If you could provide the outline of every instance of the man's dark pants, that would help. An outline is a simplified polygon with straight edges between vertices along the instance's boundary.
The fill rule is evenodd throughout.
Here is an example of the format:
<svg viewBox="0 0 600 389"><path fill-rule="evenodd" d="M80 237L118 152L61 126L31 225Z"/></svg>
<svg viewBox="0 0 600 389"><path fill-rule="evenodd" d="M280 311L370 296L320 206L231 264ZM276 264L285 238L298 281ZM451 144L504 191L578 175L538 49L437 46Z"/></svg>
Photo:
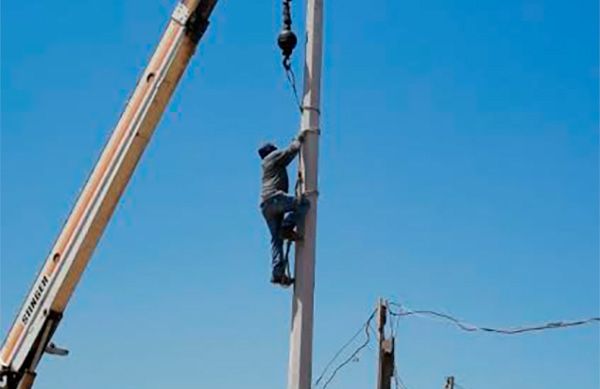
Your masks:
<svg viewBox="0 0 600 389"><path fill-rule="evenodd" d="M287 259L284 254L283 241L281 237L281 230L283 225L295 225L305 212L305 205L299 206L296 198L281 192L264 201L261 205L261 210L271 234L272 273L274 279L284 276L287 265Z"/></svg>

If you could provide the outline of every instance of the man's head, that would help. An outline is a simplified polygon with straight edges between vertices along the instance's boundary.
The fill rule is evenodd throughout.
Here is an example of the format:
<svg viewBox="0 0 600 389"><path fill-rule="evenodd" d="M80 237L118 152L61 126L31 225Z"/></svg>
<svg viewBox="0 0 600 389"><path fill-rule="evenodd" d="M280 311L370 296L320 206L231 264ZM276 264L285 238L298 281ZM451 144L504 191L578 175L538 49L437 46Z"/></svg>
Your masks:
<svg viewBox="0 0 600 389"><path fill-rule="evenodd" d="M265 158L274 151L278 149L277 148L274 144L269 142L262 145L258 150L258 154L260 155L261 159Z"/></svg>

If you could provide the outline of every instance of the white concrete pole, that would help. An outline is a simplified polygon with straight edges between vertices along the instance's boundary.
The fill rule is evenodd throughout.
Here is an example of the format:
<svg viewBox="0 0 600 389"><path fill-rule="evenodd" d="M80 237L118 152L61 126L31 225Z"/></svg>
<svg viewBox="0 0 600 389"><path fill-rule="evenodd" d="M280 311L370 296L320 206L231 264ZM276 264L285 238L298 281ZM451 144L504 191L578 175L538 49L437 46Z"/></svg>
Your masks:
<svg viewBox="0 0 600 389"><path fill-rule="evenodd" d="M306 131L304 145L300 154L299 172L302 182L302 191L310 201L310 208L305 219L303 231L304 240L296 242L295 265L295 278L292 314L288 382L288 389L311 389L312 364L315 258L318 187L318 161L320 122L320 89L321 85L323 0L307 0L305 61L304 74L303 110L300 131Z"/></svg>

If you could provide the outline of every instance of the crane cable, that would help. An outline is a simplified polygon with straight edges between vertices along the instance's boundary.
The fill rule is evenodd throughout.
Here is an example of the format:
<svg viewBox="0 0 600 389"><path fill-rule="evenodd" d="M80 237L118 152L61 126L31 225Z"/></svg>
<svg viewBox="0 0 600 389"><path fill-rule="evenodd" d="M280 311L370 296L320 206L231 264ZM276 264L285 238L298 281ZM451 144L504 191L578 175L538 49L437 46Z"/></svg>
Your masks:
<svg viewBox="0 0 600 389"><path fill-rule="evenodd" d="M282 29L279 34L277 41L283 57L282 64L289 84L292 89L295 101L301 113L303 111L298 92L296 82L296 77L292 67L291 58L293 51L297 44L298 40L295 34L292 30L291 3L292 0L283 0L282 9L283 17L282 24Z"/></svg>

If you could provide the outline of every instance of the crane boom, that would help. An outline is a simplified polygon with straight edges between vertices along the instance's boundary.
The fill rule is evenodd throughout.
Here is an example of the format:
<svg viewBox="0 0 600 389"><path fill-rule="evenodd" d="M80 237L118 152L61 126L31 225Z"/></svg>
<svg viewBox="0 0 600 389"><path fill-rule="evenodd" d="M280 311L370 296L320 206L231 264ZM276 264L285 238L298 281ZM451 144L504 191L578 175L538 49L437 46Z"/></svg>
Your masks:
<svg viewBox="0 0 600 389"><path fill-rule="evenodd" d="M176 7L161 39L126 106L113 132L39 273L0 350L0 376L7 388L30 388L33 383L36 368L43 355L82 274L128 182L162 115L208 24L208 19L218 0L182 0Z"/></svg>

